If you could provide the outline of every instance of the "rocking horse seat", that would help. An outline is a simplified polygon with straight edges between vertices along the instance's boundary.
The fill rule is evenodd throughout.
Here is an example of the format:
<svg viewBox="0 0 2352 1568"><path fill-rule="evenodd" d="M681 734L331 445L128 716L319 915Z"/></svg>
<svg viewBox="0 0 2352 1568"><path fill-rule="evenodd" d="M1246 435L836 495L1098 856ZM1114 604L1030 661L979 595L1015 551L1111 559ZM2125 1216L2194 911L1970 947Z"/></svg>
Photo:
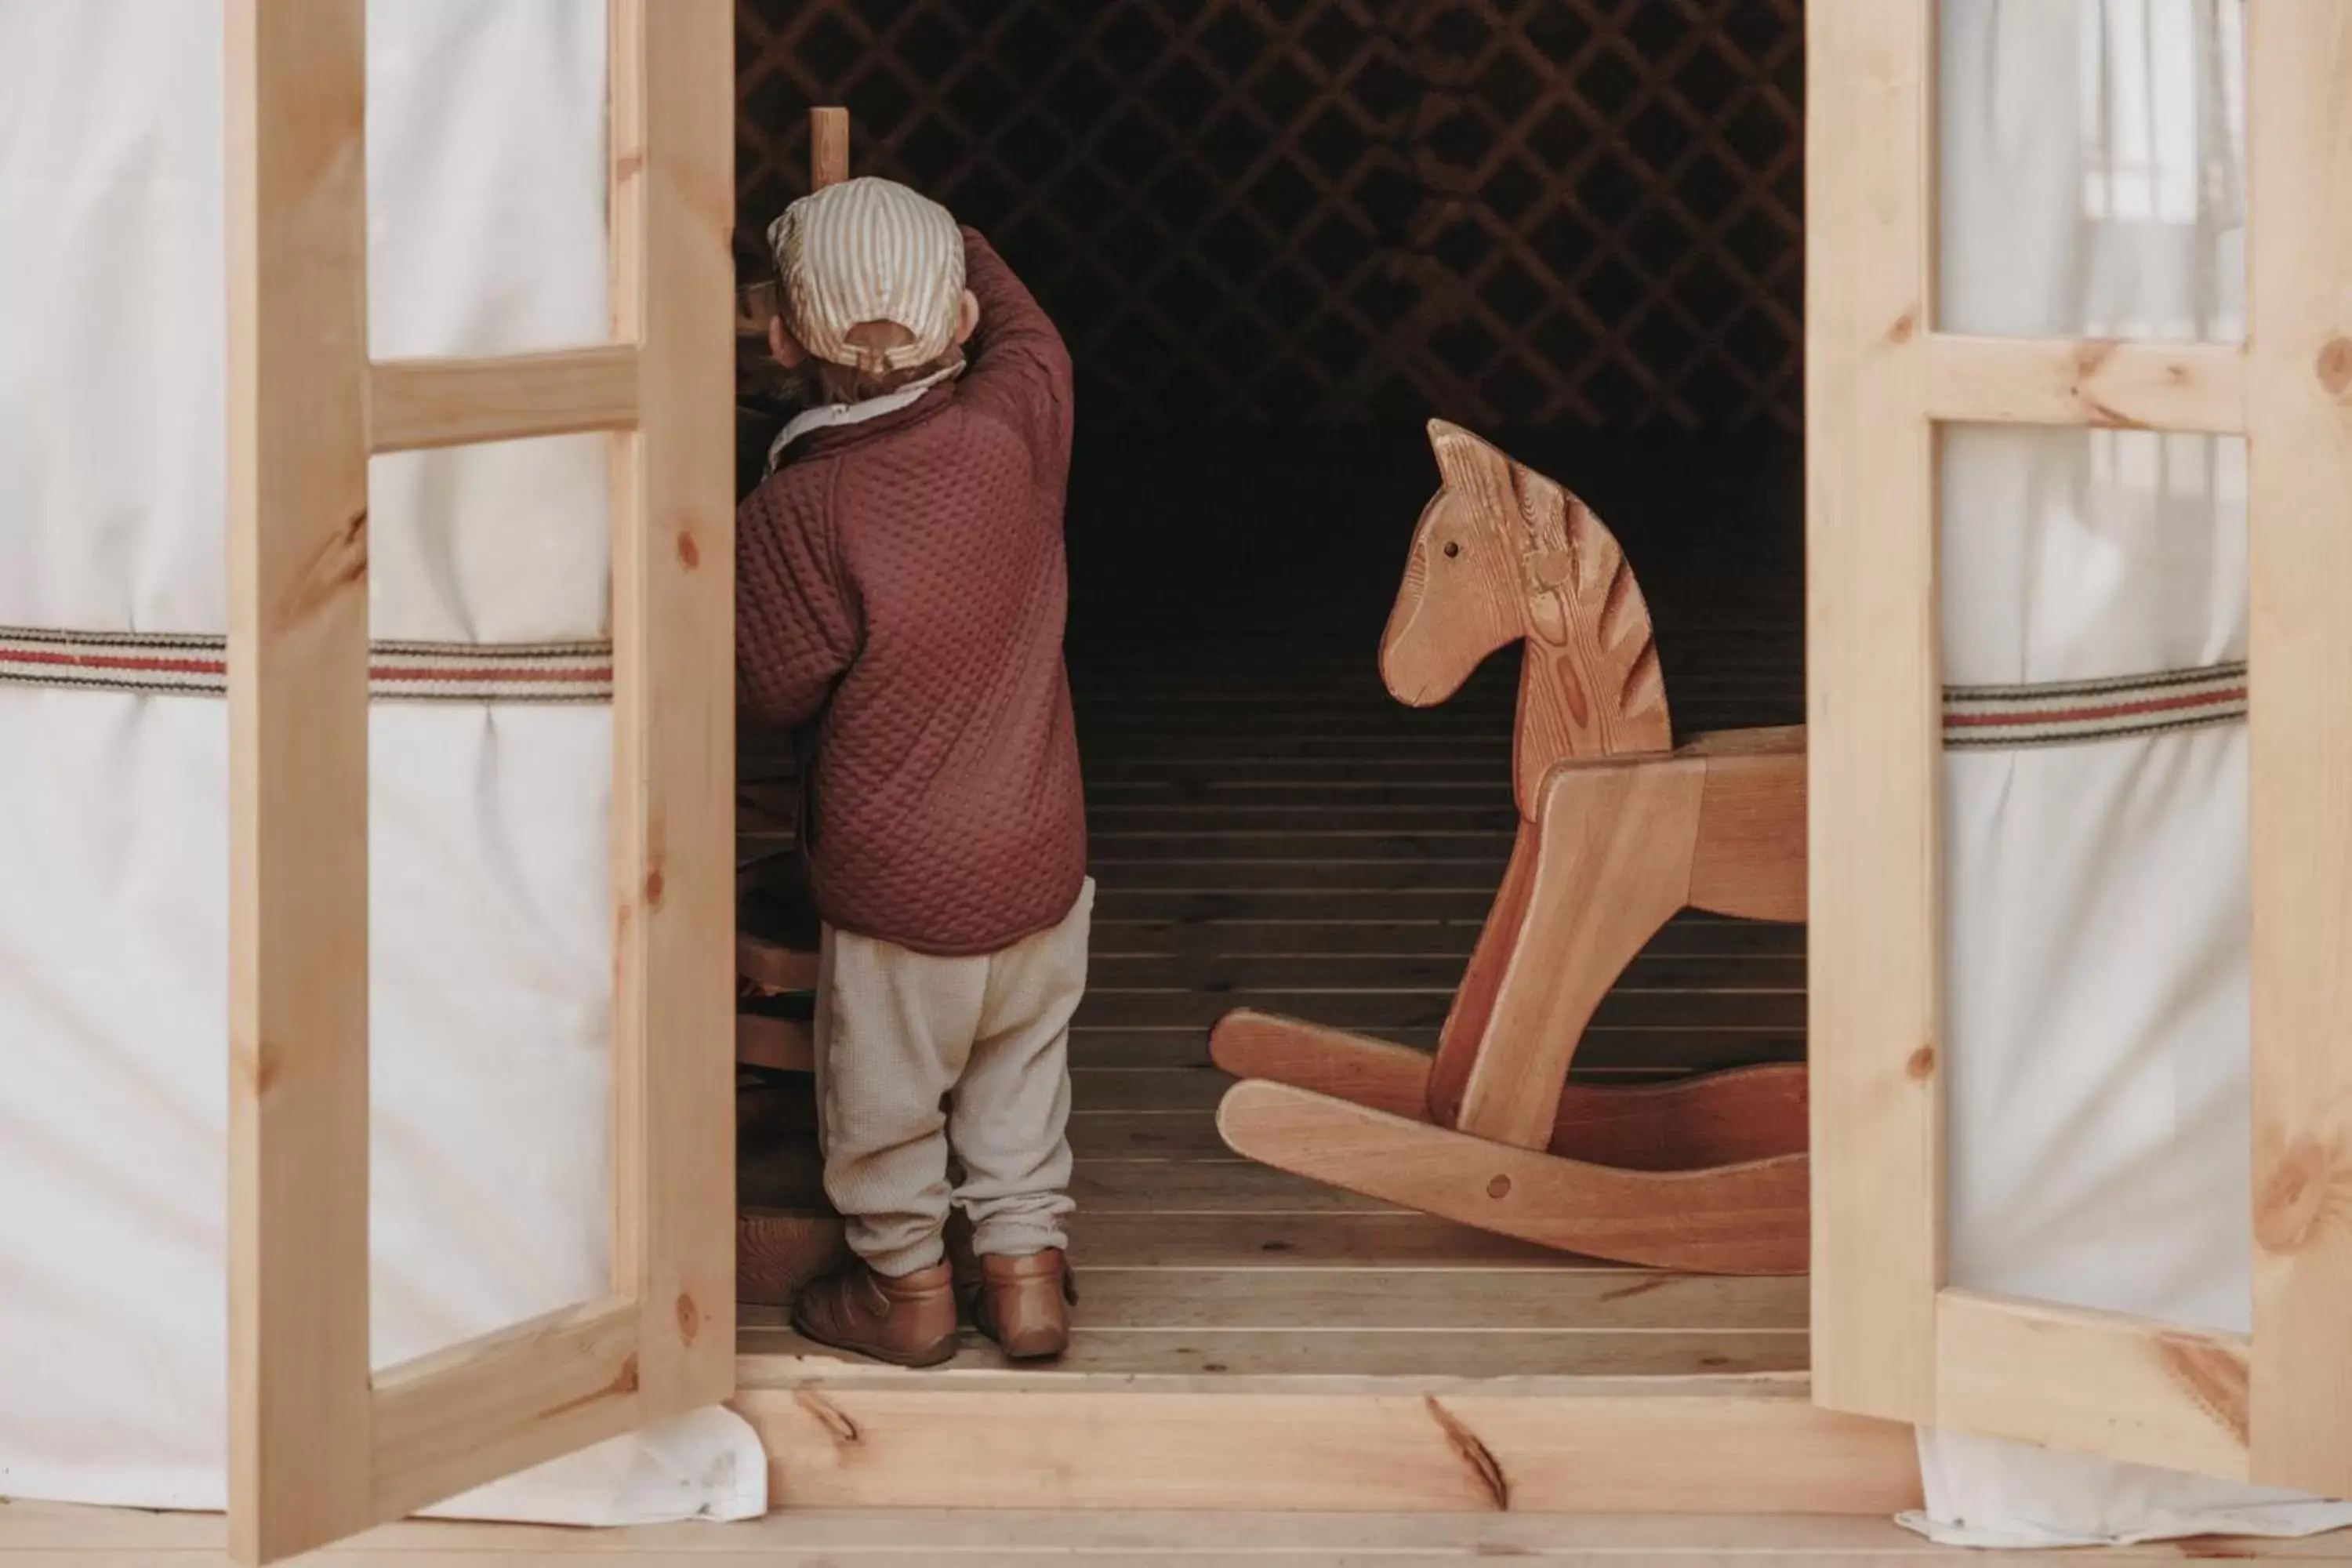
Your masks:
<svg viewBox="0 0 2352 1568"><path fill-rule="evenodd" d="M1211 1033L1213 1059L1240 1079L1219 1110L1220 1134L1238 1153L1358 1193L1525 1240L1621 1261L1706 1272L1787 1273L1805 1268L1809 1231L1804 1068L1793 1064L1749 1068L1632 1089L1570 1084L1573 1055L1602 995L1660 926L1687 907L1760 921L1801 921L1805 903L1804 736L1801 727L1705 734L1675 750L1647 610L1616 542L1580 500L1458 427L1433 421L1432 437L1446 483L1424 511L1381 657L1390 690L1415 706L1444 700L1488 653L1525 639L1514 772L1521 821L1507 870L1434 1054L1248 1010L1227 1015Z"/></svg>

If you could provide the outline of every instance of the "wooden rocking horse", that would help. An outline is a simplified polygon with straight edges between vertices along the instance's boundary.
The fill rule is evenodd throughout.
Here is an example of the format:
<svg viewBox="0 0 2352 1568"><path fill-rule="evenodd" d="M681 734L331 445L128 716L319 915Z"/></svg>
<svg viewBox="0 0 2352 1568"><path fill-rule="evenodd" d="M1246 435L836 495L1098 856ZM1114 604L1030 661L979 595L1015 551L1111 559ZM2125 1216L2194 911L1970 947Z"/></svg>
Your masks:
<svg viewBox="0 0 2352 1568"><path fill-rule="evenodd" d="M1212 1031L1213 1059L1240 1079L1219 1107L1219 1131L1234 1151L1264 1163L1465 1225L1589 1256L1701 1273L1793 1273L1806 1268L1809 1229L1804 1068L1787 1064L1732 1069L1657 1086L1608 1088L1567 1082L1578 1042L1614 979L1662 925L1685 907L1770 921L1805 917L1804 733L1801 727L1706 734L1675 749L1648 609L1617 542L1578 498L1460 427L1433 420L1429 429L1444 483L1422 515L1380 656L1385 685L1403 703L1428 706L1451 697L1491 652L1525 639L1513 763L1519 826L1503 879L1434 1054L1245 1009L1226 1015Z"/></svg>

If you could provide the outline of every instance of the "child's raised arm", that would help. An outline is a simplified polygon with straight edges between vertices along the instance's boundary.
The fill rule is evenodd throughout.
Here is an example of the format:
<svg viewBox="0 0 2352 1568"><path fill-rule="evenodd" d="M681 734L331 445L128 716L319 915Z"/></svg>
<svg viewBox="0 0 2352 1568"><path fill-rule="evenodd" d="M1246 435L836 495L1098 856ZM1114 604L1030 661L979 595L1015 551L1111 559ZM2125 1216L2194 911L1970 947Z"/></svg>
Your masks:
<svg viewBox="0 0 2352 1568"><path fill-rule="evenodd" d="M1051 463L1040 480L1059 485L1066 476L1072 437L1073 411L1072 368L1068 352L1056 328L1032 294L983 237L967 226L964 229L967 284L980 303L979 322L968 349L971 363L961 380L959 401L992 408L1030 435L1032 449Z"/></svg>

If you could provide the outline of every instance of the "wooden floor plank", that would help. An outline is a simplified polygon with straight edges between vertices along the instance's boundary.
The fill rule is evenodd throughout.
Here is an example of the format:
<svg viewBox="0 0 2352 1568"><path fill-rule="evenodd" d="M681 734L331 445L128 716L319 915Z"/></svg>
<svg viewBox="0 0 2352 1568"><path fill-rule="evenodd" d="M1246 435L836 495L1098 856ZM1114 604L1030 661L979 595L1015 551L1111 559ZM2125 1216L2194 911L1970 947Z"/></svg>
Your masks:
<svg viewBox="0 0 2352 1568"><path fill-rule="evenodd" d="M1505 857L1496 854L1472 860L1412 861L1317 857L1243 861L1195 858L1129 859L1108 856L1094 860L1093 870L1098 880L1118 885L1124 893L1152 891L1199 893L1319 892L1348 891L1384 894L1421 889L1472 895L1483 912L1501 878Z"/></svg>
<svg viewBox="0 0 2352 1568"><path fill-rule="evenodd" d="M1454 988L1448 984L1399 984L1381 987L1369 985L1277 989L1250 986L1206 992L1183 986L1091 987L1076 1016L1076 1026L1094 1028L1189 1026L1205 1030L1227 1011L1241 1006L1321 1022L1354 1031L1374 1033L1442 1026L1453 1005ZM1668 1030L1801 1037L1805 1027L1805 994L1800 987L1651 988L1636 984L1611 991L1598 1005L1591 1027L1599 1030Z"/></svg>
<svg viewBox="0 0 2352 1568"><path fill-rule="evenodd" d="M1129 1265L1219 1268L1360 1265L1382 1268L1471 1266L1488 1270L1513 1267L1549 1270L1573 1266L1614 1272L1617 1266L1579 1262L1559 1253L1412 1213L1184 1215L1081 1212L1072 1218L1073 1252L1083 1267Z"/></svg>
<svg viewBox="0 0 2352 1568"><path fill-rule="evenodd" d="M1134 832L1095 832L1089 839L1095 865L1108 867L1169 861L1196 864L1212 862L1239 868L1263 863L1292 863L1309 858L1357 863L1486 864L1507 858L1517 829L1511 826L1501 828L1442 825L1412 831L1319 829L1312 831L1230 826L1223 827L1154 827Z"/></svg>
<svg viewBox="0 0 2352 1568"><path fill-rule="evenodd" d="M1218 1161L1112 1160L1076 1161L1069 1193L1080 1208L1098 1213L1181 1213L1206 1214L1381 1212L1391 1206L1234 1157Z"/></svg>
<svg viewBox="0 0 2352 1568"><path fill-rule="evenodd" d="M1195 751L1176 758L1156 757L1141 752L1130 757L1087 759L1086 771L1088 788L1136 779L1173 784L1181 789L1202 789L1243 776L1255 784L1286 783L1317 790L1343 791L1375 768L1383 782L1405 780L1495 789L1501 753L1495 758L1429 757L1407 765L1381 763L1367 757L1301 758L1262 758L1238 752L1208 755Z"/></svg>
<svg viewBox="0 0 2352 1568"><path fill-rule="evenodd" d="M1801 1031L1747 1027L1705 1028L1667 1026L1631 1028L1602 1026L1588 1030L1575 1062L1575 1076L1590 1080L1645 1079L1764 1062L1802 1060L1803 1042ZM1082 1027L1073 1032L1071 1059L1074 1068L1207 1068L1205 1028L1196 1023L1157 1026ZM1372 1036L1423 1050L1434 1047L1439 1029L1431 1026L1370 1026L1343 1009L1333 1009L1308 1021Z"/></svg>
<svg viewBox="0 0 2352 1568"><path fill-rule="evenodd" d="M1092 777L1086 781L1090 811L1171 805L1208 809L1233 806L1291 810L1328 804L1340 809L1389 808L1409 811L1424 805L1478 810L1512 809L1508 780L1495 777L1464 780L1403 779L1375 772L1336 781L1283 781L1246 775L1190 780L1136 772L1118 778Z"/></svg>
<svg viewBox="0 0 2352 1568"><path fill-rule="evenodd" d="M1328 1331L1225 1329L1135 1329L1100 1326L1083 1312L1055 1375L1073 1381L1089 1376L1433 1377L1486 1380L1529 1375L1576 1377L1675 1376L1703 1372L1733 1375L1801 1371L1807 1353L1801 1331L1701 1331L1591 1330L1457 1331L1438 1329ZM746 1324L738 1331L741 1354L805 1359L814 1367L840 1365L841 1358L785 1329ZM961 1370L1010 1369L993 1344L969 1330L953 1368Z"/></svg>
<svg viewBox="0 0 2352 1568"><path fill-rule="evenodd" d="M1097 944L1089 960L1089 988L1108 992L1178 990L1213 994L1245 989L1267 993L1427 989L1450 997L1464 973L1467 953L1428 953L1405 947L1360 953L1324 954L1269 949L1210 954L1122 951ZM1635 958L1614 990L1617 994L1653 994L1711 995L1802 994L1805 971L1801 953L1680 956L1662 953Z"/></svg>
<svg viewBox="0 0 2352 1568"><path fill-rule="evenodd" d="M1487 799L1419 801L1402 804L1338 802L1304 803L1295 798L1261 798L1254 801L1206 803L1126 795L1099 799L1089 805L1088 822L1093 839L1121 841L1129 835L1223 832L1289 833L1320 837L1372 833L1418 834L1436 830L1456 832L1472 829L1507 835L1516 830L1517 814L1507 795L1496 789Z"/></svg>
<svg viewBox="0 0 2352 1568"><path fill-rule="evenodd" d="M1487 1330L1507 1338L1543 1331L1602 1335L1618 1332L1700 1336L1717 1333L1801 1333L1807 1320L1806 1287L1802 1279L1729 1279L1574 1268L1536 1268L1347 1267L1198 1268L1117 1266L1100 1263L1088 1255L1082 1272L1086 1327L1091 1331L1217 1332L1294 1330L1323 1335L1373 1331L1470 1333ZM746 1309L745 1327L782 1328L786 1317L778 1309ZM1518 1371L1558 1372L1538 1363Z"/></svg>
<svg viewBox="0 0 2352 1568"><path fill-rule="evenodd" d="M1205 1109L1196 1104L1182 1106L1148 1106L1140 1110L1118 1111L1097 1110L1076 1112L1070 1121L1068 1134L1074 1152L1081 1161L1116 1157L1202 1160L1230 1158L1230 1152L1215 1127L1213 1106Z"/></svg>
<svg viewBox="0 0 2352 1568"><path fill-rule="evenodd" d="M1384 919L1341 920L1344 906L1330 917L1272 918L1243 913L1191 920L1097 918L1092 948L1096 957L1163 956L1247 960L1266 957L1414 953L1467 955L1475 942L1484 917L1409 919L1410 910ZM1659 931L1634 963L1641 966L1665 958L1781 958L1800 973L1805 950L1802 928L1740 922L1677 921ZM1637 967L1628 973L1637 979L1649 971Z"/></svg>
<svg viewBox="0 0 2352 1568"><path fill-rule="evenodd" d="M320 1554L338 1568L488 1568L491 1565L689 1562L710 1568L1034 1568L1043 1561L1079 1568L1238 1565L1266 1568L1401 1568L1505 1560L1589 1568L1688 1568L1695 1564L1822 1564L1843 1568L1903 1568L1982 1560L1980 1555L1937 1548L1883 1519L1828 1516L1680 1516L1541 1513L1413 1514L805 1510L730 1525L684 1524L593 1531L507 1524L420 1521L390 1526ZM226 1563L219 1517L26 1503L0 1507L0 1563L73 1563L100 1568L152 1563L205 1568ZM2156 1544L2102 1552L2004 1552L2000 1564L2177 1563L2189 1558L2352 1563L2352 1541L2329 1537L2303 1541Z"/></svg>
<svg viewBox="0 0 2352 1568"><path fill-rule="evenodd" d="M1117 1156L1181 1159L1213 1159L1231 1156L1215 1129L1213 1109L1192 1109L1120 1112L1092 1111L1074 1113L1068 1124L1068 1137L1075 1157L1088 1160Z"/></svg>

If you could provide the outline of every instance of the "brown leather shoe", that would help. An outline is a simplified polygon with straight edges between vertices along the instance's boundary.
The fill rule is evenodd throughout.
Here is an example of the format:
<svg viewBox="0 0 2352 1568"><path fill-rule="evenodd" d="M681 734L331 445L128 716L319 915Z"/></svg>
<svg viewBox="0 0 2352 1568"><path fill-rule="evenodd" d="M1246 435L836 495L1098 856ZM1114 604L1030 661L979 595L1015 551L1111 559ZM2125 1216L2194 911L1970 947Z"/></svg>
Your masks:
<svg viewBox="0 0 2352 1568"><path fill-rule="evenodd" d="M861 1260L803 1287L793 1302L793 1325L802 1335L816 1342L902 1366L921 1367L938 1365L952 1358L958 1351L958 1325L950 1265L944 1261L898 1279L879 1275Z"/></svg>
<svg viewBox="0 0 2352 1568"><path fill-rule="evenodd" d="M980 1259L981 1282L973 1315L976 1326L1015 1362L1059 1357L1067 1347L1071 1308L1077 1301L1075 1282L1062 1250L1049 1249L1024 1257L986 1256Z"/></svg>

